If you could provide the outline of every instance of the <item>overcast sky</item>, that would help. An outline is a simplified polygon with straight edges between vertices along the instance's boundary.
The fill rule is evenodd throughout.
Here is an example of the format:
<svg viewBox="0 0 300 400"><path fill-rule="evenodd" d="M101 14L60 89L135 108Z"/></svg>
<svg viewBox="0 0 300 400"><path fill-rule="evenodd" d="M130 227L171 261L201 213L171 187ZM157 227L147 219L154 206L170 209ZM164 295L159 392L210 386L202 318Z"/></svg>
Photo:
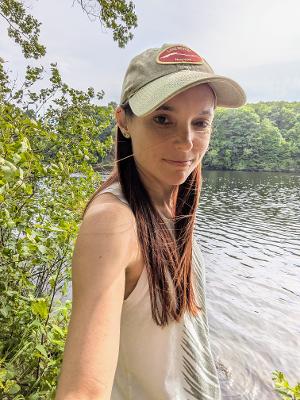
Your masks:
<svg viewBox="0 0 300 400"><path fill-rule="evenodd" d="M246 92L248 102L280 100L293 101L300 101L300 0L135 0L135 5L138 18L138 28L133 31L135 37L123 50L113 41L111 32L102 28L99 22L90 22L79 6L71 0L25 0L31 13L41 22L41 42L47 46L47 54L42 61L33 64L48 64L57 61L64 80L74 88L85 89L90 86L105 91L103 105L112 100L118 102L123 78L127 66L132 57L148 47L159 47L164 43L181 43L187 45L204 57L218 74L227 76L238 81ZM9 67L21 77L26 63L18 46L6 36L6 23L1 18L0 31L0 56L6 60Z"/></svg>

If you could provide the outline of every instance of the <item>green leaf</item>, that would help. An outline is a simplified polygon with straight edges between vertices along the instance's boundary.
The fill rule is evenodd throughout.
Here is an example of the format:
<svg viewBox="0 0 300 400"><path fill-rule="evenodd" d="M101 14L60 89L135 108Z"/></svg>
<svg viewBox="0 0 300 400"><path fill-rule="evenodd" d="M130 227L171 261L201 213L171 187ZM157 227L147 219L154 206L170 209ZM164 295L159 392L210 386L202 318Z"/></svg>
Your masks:
<svg viewBox="0 0 300 400"><path fill-rule="evenodd" d="M52 327L53 331L57 332L61 337L64 337L65 335L64 331L58 326L56 325L52 325Z"/></svg>
<svg viewBox="0 0 300 400"><path fill-rule="evenodd" d="M32 312L36 315L39 315L42 319L46 319L48 315L48 307L44 298L40 298L42 299L37 299L32 302L31 307Z"/></svg>
<svg viewBox="0 0 300 400"><path fill-rule="evenodd" d="M24 172L22 168L19 167L19 176L22 181L24 177Z"/></svg>
<svg viewBox="0 0 300 400"><path fill-rule="evenodd" d="M0 383L3 383L5 381L7 374L7 373L6 369L1 368L0 371Z"/></svg>
<svg viewBox="0 0 300 400"><path fill-rule="evenodd" d="M43 356L46 358L48 357L47 354L46 350L44 346L40 344L38 344L37 343L36 348L41 354Z"/></svg>
<svg viewBox="0 0 300 400"><path fill-rule="evenodd" d="M8 317L9 313L9 311L12 309L7 305L3 306L0 310L0 313L6 318Z"/></svg>
<svg viewBox="0 0 300 400"><path fill-rule="evenodd" d="M16 165L21 159L21 156L20 155L16 153L16 154L13 155L13 160Z"/></svg>
<svg viewBox="0 0 300 400"><path fill-rule="evenodd" d="M48 249L46 246L39 244L37 246L39 251L43 254L46 254Z"/></svg>
<svg viewBox="0 0 300 400"><path fill-rule="evenodd" d="M11 385L8 391L9 394L14 394L18 393L21 389L21 388L17 383L13 383L12 387Z"/></svg>

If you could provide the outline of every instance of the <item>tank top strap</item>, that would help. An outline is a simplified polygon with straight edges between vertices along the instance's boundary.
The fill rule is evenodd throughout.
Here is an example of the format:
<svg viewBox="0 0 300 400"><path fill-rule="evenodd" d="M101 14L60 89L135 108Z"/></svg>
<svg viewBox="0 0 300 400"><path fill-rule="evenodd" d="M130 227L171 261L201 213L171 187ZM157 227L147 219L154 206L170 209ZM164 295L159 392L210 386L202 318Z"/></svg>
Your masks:
<svg viewBox="0 0 300 400"><path fill-rule="evenodd" d="M106 193L108 192L113 194L117 197L124 203L129 206L129 205L122 191L119 181L115 182L108 187L99 192L95 197L99 196L101 194Z"/></svg>
<svg viewBox="0 0 300 400"><path fill-rule="evenodd" d="M116 196L123 202L129 206L129 204L125 198L125 197L122 191L121 186L119 181L116 181L108 187L99 192L95 197L96 197L103 193L108 192L113 194ZM165 222L169 229L173 230L174 228L174 221L168 218L167 218L159 212L162 218Z"/></svg>

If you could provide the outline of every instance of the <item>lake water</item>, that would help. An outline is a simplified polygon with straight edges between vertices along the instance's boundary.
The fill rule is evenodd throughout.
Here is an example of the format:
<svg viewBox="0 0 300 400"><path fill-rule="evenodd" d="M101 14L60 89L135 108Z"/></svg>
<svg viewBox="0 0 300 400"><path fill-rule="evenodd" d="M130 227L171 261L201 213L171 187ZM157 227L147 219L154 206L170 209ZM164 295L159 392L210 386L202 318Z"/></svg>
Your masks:
<svg viewBox="0 0 300 400"><path fill-rule="evenodd" d="M273 390L272 371L281 370L293 386L300 381L300 174L284 173L206 171L203 175L203 183L195 233L206 260L207 294L207 304L212 348L220 376L223 395L222 399L268 400L280 398Z"/></svg>

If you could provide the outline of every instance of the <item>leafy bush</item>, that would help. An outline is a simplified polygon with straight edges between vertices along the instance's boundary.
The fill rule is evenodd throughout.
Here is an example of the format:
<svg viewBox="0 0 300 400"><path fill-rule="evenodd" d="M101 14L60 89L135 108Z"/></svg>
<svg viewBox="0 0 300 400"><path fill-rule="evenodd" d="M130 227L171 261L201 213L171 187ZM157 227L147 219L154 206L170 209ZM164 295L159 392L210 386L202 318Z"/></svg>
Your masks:
<svg viewBox="0 0 300 400"><path fill-rule="evenodd" d="M96 96L91 88L86 92L74 90L62 82L56 66L52 64L51 75L51 86L36 93L31 88L40 75L29 69L23 89L13 92L9 85L8 77L2 68L0 111L0 274L0 396L2 400L21 399L50 399L54 394L65 342L71 307L68 291L70 280L70 269L72 253L82 210L89 196L100 183L101 178L91 165L105 156L112 144L111 134L101 141L101 133L112 125L112 108L96 106L90 102Z"/></svg>

